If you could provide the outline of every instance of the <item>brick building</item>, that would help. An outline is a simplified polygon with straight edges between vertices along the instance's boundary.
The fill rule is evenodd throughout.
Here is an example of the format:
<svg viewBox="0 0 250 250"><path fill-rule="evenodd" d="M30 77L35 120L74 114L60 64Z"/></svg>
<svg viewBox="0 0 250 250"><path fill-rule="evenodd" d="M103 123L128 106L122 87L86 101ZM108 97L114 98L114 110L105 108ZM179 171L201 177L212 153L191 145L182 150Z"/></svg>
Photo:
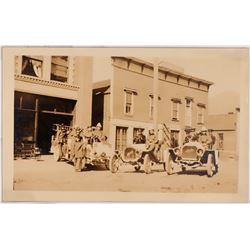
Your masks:
<svg viewBox="0 0 250 250"><path fill-rule="evenodd" d="M15 143L22 141L33 141L41 148L44 153L49 151L52 132L52 124L57 123L68 125L79 124L86 126L91 123L92 85L92 57L47 56L25 55L15 56L15 101L14 106L15 110L14 115L14 137Z"/></svg>
<svg viewBox="0 0 250 250"><path fill-rule="evenodd" d="M112 70L109 80L98 82L93 85L93 100L100 104L100 109L93 109L94 123L100 122L104 125L104 129L109 136L111 142L115 142L113 146L117 149L121 149L128 145L133 144L133 139L139 128L142 129L146 136L149 129L153 127L153 64L136 58L126 57L111 57ZM208 100L208 93L210 86L214 83L160 66L158 74L159 89L158 104L158 124L165 128L165 132L170 133L169 137L175 138L180 145L185 136L184 129L187 127L192 127L200 130L205 124L206 127L208 114L207 110Z"/></svg>

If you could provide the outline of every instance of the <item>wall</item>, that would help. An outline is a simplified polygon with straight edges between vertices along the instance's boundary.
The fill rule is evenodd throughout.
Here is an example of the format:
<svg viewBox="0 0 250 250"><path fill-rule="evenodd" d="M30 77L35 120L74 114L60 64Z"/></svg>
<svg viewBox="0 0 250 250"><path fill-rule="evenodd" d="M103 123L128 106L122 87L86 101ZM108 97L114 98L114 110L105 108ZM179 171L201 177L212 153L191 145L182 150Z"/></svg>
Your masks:
<svg viewBox="0 0 250 250"><path fill-rule="evenodd" d="M113 112L113 118L131 120L129 121L153 122L149 115L149 95L153 93L153 78L142 74L126 70L120 68L114 67L113 90L114 97ZM208 94L207 92L168 82L159 79L159 95L161 99L159 102L159 123L166 123L170 126L177 126L183 129L185 125L185 96L191 97L194 99L192 117L193 126L198 127L197 122L197 103L204 103L207 107L208 99ZM134 97L134 112L133 116L129 116L124 114L124 105L125 95L124 89L130 89L134 90L138 93ZM179 109L180 113L180 121L176 122L171 120L171 98L179 98L182 102ZM207 119L207 112L205 112L205 123Z"/></svg>

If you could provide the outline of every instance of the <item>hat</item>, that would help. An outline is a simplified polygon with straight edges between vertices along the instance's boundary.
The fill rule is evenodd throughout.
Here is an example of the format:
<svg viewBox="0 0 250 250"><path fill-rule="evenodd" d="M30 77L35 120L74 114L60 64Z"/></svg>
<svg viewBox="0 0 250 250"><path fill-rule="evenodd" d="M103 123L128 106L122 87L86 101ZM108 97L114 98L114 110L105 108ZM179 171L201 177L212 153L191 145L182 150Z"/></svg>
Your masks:
<svg viewBox="0 0 250 250"><path fill-rule="evenodd" d="M189 127L187 127L183 130L186 132L195 132L195 128Z"/></svg>
<svg viewBox="0 0 250 250"><path fill-rule="evenodd" d="M95 126L98 127L102 128L102 126L100 122Z"/></svg>
<svg viewBox="0 0 250 250"><path fill-rule="evenodd" d="M155 134L155 133L154 129L150 129L149 132L149 134Z"/></svg>
<svg viewBox="0 0 250 250"><path fill-rule="evenodd" d="M207 132L207 130L205 126L203 126L200 131L201 132Z"/></svg>

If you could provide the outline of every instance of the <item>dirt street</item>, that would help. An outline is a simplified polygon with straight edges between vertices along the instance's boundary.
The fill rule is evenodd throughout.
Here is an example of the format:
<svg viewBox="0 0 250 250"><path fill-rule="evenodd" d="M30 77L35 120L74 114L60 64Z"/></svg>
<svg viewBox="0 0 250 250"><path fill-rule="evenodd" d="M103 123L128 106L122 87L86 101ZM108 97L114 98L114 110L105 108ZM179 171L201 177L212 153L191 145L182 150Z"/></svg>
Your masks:
<svg viewBox="0 0 250 250"><path fill-rule="evenodd" d="M220 157L219 173L211 178L207 177L206 173L178 174L178 173L168 176L164 170L162 165L156 166L153 170L151 174L146 175L143 171L139 172L135 172L133 167L129 166L120 167L119 171L114 174L107 170L95 168L87 169L82 172L75 172L73 166L66 162L55 162L52 155L43 155L40 162L33 159L18 159L14 161L14 190L68 191L107 191L136 192L194 192L192 193L209 192L228 193L237 192L238 164L236 159L226 153Z"/></svg>

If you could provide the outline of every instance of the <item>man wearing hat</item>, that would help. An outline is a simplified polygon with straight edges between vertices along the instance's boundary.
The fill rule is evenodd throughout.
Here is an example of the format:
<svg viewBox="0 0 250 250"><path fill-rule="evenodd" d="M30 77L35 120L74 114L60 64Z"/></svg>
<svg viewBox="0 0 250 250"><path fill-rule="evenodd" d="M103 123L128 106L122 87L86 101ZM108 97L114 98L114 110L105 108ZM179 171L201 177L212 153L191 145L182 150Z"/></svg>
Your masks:
<svg viewBox="0 0 250 250"><path fill-rule="evenodd" d="M99 122L96 126L94 131L93 132L93 138L94 142L101 142L101 138L103 137L103 133L101 129L102 129L102 126Z"/></svg>
<svg viewBox="0 0 250 250"><path fill-rule="evenodd" d="M146 138L144 134L141 132L143 132L142 129L138 129L136 132L136 134L133 140L133 143L136 144L145 144L146 142Z"/></svg>
<svg viewBox="0 0 250 250"><path fill-rule="evenodd" d="M186 136L183 143L184 144L191 142L193 138L195 130L194 128L187 128L185 129L186 135Z"/></svg>
<svg viewBox="0 0 250 250"><path fill-rule="evenodd" d="M212 129L208 129L208 134L209 140L208 147L209 149L213 149L213 145L214 146L216 142L216 138L213 133L213 130Z"/></svg>
<svg viewBox="0 0 250 250"><path fill-rule="evenodd" d="M86 130L84 132L84 137L86 138L87 142L87 143L92 145L93 139L93 131L91 126L88 126Z"/></svg>
<svg viewBox="0 0 250 250"><path fill-rule="evenodd" d="M76 127L78 128L75 128L75 138L74 140L72 154L73 152L75 171L80 173L85 166L85 162L86 150L87 142L83 137L81 134L82 133L82 129L80 127Z"/></svg>

